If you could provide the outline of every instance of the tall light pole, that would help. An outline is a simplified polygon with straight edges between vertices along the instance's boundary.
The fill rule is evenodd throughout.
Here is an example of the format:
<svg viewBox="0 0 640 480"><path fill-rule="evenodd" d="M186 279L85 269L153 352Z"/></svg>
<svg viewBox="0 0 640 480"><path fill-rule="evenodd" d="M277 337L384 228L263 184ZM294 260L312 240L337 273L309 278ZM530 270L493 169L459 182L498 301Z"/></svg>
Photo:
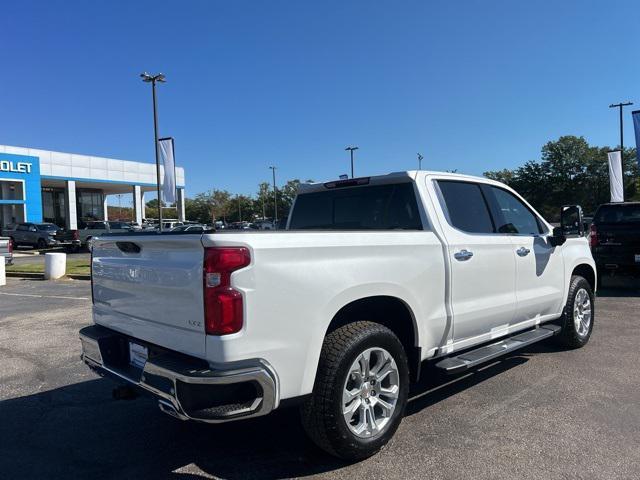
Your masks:
<svg viewBox="0 0 640 480"><path fill-rule="evenodd" d="M277 215L277 199L276 178L276 171L277 167L275 166L268 167L272 170L273 178L274 200L274 222L276 229L278 220Z"/></svg>
<svg viewBox="0 0 640 480"><path fill-rule="evenodd" d="M418 170L421 170L421 163L424 157L419 153L417 153L417 157L419 166Z"/></svg>
<svg viewBox="0 0 640 480"><path fill-rule="evenodd" d="M162 232L163 228L162 201L161 196L160 169L159 151L158 132L157 104L156 93L156 82L165 83L165 76L161 73L154 75L145 72L140 75L143 81L152 85L153 110L154 122L154 136L155 150L157 185L158 212L159 222L159 231Z"/></svg>
<svg viewBox="0 0 640 480"><path fill-rule="evenodd" d="M616 104L611 104L608 108L619 108L619 116L620 136L620 141L621 159L624 153L623 132L623 107L633 105L633 103L628 101L627 102L623 102Z"/></svg>
<svg viewBox="0 0 640 480"><path fill-rule="evenodd" d="M240 197L241 196L237 195L238 208L239 216L239 222L242 222L241 211L241 206Z"/></svg>
<svg viewBox="0 0 640 480"><path fill-rule="evenodd" d="M349 146L345 148L345 151L350 151L351 169L351 178L354 178L354 151L359 149L359 147L355 146Z"/></svg>

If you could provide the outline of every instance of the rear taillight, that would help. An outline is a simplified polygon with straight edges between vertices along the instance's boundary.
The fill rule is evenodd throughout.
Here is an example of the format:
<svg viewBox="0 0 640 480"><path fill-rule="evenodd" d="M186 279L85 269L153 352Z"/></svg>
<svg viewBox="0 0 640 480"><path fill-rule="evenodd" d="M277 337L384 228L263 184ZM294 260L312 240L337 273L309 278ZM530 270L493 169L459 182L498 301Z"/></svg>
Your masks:
<svg viewBox="0 0 640 480"><path fill-rule="evenodd" d="M241 330L243 323L243 298L241 293L231 287L231 273L250 264L250 253L248 249L243 247L211 247L205 249L203 274L204 294L205 328L206 333L212 335L223 335L235 333Z"/></svg>
<svg viewBox="0 0 640 480"><path fill-rule="evenodd" d="M72 236L73 240L78 240L80 239L79 235L79 231L77 230L73 230L72 232L73 238Z"/></svg>
<svg viewBox="0 0 640 480"><path fill-rule="evenodd" d="M591 223L590 230L590 247L594 247L598 246L599 242L596 225L592 224Z"/></svg>
<svg viewBox="0 0 640 480"><path fill-rule="evenodd" d="M8 244L8 251L11 255L13 251L13 240L14 239L10 238Z"/></svg>

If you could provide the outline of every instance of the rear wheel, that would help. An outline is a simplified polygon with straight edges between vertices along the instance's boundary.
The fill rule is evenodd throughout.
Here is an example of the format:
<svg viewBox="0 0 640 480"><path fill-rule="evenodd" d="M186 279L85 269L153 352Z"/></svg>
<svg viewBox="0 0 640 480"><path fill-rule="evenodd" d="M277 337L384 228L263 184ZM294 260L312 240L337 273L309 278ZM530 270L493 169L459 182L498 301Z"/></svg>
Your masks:
<svg viewBox="0 0 640 480"><path fill-rule="evenodd" d="M562 331L556 338L558 343L565 347L574 348L578 348L582 347L588 343L594 324L594 296L592 288L585 278L574 274L571 279L569 290L567 303L561 321Z"/></svg>
<svg viewBox="0 0 640 480"><path fill-rule="evenodd" d="M37 240L37 242L36 247L39 249L44 249L48 246L47 245L44 239L41 238Z"/></svg>
<svg viewBox="0 0 640 480"><path fill-rule="evenodd" d="M401 422L408 395L409 379L407 358L402 344L393 332L380 324L362 321L341 327L327 335L324 342L313 392L301 409L303 427L311 439L322 449L335 456L350 460L366 458L376 453L391 439Z"/></svg>

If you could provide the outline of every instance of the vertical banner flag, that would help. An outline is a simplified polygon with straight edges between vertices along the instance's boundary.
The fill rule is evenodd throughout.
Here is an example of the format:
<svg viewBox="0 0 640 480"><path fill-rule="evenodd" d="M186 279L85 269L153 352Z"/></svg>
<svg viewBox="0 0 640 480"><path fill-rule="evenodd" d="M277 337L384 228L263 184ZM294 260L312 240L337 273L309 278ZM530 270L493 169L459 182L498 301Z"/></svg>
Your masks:
<svg viewBox="0 0 640 480"><path fill-rule="evenodd" d="M636 144L636 153L638 165L640 168L640 110L632 111L632 116L634 125Z"/></svg>
<svg viewBox="0 0 640 480"><path fill-rule="evenodd" d="M172 204L176 202L176 186L175 169L174 146L174 139L170 137L166 138L158 139L160 147L161 161L164 168L164 179L162 185L163 200L168 204Z"/></svg>
<svg viewBox="0 0 640 480"><path fill-rule="evenodd" d="M608 159L610 182L611 202L624 202L623 178L622 171L622 159L620 150L616 150L608 153Z"/></svg>

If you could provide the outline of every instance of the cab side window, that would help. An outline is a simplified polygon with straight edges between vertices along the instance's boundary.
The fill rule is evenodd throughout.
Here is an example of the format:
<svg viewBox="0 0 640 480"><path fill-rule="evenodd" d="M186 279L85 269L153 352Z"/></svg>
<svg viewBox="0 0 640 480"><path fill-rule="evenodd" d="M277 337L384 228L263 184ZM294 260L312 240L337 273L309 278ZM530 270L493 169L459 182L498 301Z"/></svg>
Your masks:
<svg viewBox="0 0 640 480"><path fill-rule="evenodd" d="M494 186L484 186L489 195L494 217L496 224L496 228L499 233L532 235L536 235L542 233L542 228L540 223L534 214L529 208L510 192Z"/></svg>
<svg viewBox="0 0 640 480"><path fill-rule="evenodd" d="M479 185L474 183L458 181L440 180L437 183L442 195L444 202L443 206L449 222L454 227L464 232L485 234L488 233L495 233L495 228L489 210L487 203Z"/></svg>

